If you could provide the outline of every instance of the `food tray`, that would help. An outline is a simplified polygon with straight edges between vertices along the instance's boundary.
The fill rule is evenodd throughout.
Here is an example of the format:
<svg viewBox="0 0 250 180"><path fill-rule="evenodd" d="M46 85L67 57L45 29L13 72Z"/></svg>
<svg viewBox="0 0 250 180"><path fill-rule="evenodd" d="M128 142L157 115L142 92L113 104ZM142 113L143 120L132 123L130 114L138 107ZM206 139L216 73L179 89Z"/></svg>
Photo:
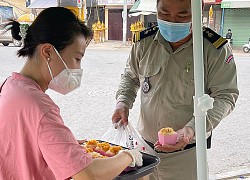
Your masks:
<svg viewBox="0 0 250 180"><path fill-rule="evenodd" d="M143 154L143 166L139 167L135 170L134 170L127 172L123 171L120 175L115 178L115 180L135 180L139 178L147 175L153 172L154 168L158 165L160 161L159 157L153 156L145 153L141 153Z"/></svg>
<svg viewBox="0 0 250 180"><path fill-rule="evenodd" d="M135 180L139 178L147 175L153 172L154 168L160 163L160 161L159 157L154 156L149 154L143 153L142 152L143 158L143 165L140 167L138 167L134 170L128 171L124 171L113 180ZM102 142L104 142L105 141L99 140L97 141ZM117 144L109 143L111 145L115 145ZM122 147L123 149L127 149L128 148Z"/></svg>

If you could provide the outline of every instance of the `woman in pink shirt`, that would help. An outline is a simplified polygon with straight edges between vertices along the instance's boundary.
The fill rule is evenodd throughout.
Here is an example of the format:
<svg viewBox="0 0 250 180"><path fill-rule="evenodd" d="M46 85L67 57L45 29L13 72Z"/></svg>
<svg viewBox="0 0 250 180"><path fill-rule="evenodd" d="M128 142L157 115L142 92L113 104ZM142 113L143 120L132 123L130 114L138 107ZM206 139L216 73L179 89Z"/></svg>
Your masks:
<svg viewBox="0 0 250 180"><path fill-rule="evenodd" d="M77 180L80 179L112 179L118 175L128 166L141 165L142 161L142 156L138 151L132 150L126 150L111 158L101 159L94 159L80 146L70 130L65 126L61 116L59 108L45 92L49 88L61 94L66 94L80 86L82 74L81 61L87 46L92 37L92 33L85 24L76 17L70 10L60 7L55 7L46 9L40 13L33 23L28 27L21 25L15 21L10 22L13 37L18 40L23 40L24 45L17 53L18 56L27 57L27 61L22 69L19 73L13 72L11 76L3 83L0 89L0 180L49 180L58 179L60 180L73 178Z"/></svg>

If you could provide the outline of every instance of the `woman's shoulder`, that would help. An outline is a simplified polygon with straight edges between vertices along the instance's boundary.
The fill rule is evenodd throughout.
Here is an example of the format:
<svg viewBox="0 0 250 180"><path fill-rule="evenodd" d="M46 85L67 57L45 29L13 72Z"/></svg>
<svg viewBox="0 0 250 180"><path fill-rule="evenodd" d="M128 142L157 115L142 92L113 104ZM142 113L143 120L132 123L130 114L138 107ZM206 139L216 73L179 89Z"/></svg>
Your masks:
<svg viewBox="0 0 250 180"><path fill-rule="evenodd" d="M35 108L41 111L48 111L52 108L58 108L51 98L38 87L37 84L33 83L30 81L16 80L10 79L7 86L8 90L7 89L6 93L11 101L16 103L15 104L19 107L21 107L25 108L29 107L34 109Z"/></svg>

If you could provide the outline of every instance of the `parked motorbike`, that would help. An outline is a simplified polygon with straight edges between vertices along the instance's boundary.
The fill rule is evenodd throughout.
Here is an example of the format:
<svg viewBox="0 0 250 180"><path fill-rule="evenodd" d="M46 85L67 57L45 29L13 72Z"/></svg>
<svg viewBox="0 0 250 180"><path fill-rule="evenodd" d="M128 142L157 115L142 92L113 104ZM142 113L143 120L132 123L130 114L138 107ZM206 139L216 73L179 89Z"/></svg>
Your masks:
<svg viewBox="0 0 250 180"><path fill-rule="evenodd" d="M249 42L247 44L243 45L243 50L246 54L247 53L250 51L250 39L249 37Z"/></svg>

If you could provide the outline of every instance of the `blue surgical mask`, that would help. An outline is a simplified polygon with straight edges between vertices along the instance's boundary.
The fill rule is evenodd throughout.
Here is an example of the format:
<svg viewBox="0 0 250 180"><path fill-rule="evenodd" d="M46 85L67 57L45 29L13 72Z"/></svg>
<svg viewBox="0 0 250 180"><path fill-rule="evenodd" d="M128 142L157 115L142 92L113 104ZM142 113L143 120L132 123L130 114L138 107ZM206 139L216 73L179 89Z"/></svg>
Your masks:
<svg viewBox="0 0 250 180"><path fill-rule="evenodd" d="M162 20L157 18L158 26L161 34L164 38L166 40L170 42L177 42L183 39L188 36L191 32L191 22L187 23L174 23Z"/></svg>

